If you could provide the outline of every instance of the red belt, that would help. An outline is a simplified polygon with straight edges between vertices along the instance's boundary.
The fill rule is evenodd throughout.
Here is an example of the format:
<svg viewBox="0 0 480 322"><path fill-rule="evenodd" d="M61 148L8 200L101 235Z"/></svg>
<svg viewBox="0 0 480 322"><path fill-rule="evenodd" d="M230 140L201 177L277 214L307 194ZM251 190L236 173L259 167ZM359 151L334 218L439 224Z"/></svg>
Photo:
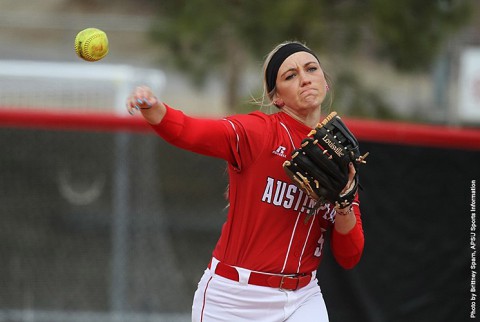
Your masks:
<svg viewBox="0 0 480 322"><path fill-rule="evenodd" d="M251 271L249 276L248 283L253 285L270 287L293 291L305 287L311 280L312 274L281 275L275 275L252 271ZM216 267L214 273L225 278L239 282L239 275L236 268L227 264L220 262L219 261ZM211 262L207 267L211 268Z"/></svg>

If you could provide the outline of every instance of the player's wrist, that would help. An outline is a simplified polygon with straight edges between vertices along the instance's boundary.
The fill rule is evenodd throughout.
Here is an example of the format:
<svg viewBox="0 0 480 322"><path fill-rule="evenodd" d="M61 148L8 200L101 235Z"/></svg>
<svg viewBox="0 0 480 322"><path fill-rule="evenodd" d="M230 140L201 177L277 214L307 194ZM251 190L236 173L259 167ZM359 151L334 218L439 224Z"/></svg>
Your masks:
<svg viewBox="0 0 480 322"><path fill-rule="evenodd" d="M344 207L340 207L339 203L335 208L336 212L336 214L343 216L345 216L349 215L353 213L353 206L351 203Z"/></svg>

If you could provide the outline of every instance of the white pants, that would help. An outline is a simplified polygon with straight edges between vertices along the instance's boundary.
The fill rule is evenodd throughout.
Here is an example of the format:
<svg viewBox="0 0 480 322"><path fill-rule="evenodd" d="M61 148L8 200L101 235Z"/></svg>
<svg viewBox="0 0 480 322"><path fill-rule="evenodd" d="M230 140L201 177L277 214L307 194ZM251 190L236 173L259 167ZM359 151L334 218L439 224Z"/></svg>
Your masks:
<svg viewBox="0 0 480 322"><path fill-rule="evenodd" d="M275 288L251 285L230 280L218 275L212 274L210 269L206 269L199 283L194 296L192 311L192 322L311 322L328 322L328 315L323 297L315 277L307 286L295 291L282 290Z"/></svg>

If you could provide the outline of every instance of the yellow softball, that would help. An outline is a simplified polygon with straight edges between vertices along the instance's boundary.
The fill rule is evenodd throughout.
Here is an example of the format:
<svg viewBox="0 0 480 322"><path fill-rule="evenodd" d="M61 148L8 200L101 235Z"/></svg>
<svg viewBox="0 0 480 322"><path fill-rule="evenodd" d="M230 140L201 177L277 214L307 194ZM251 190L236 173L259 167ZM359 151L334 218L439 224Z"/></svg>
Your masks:
<svg viewBox="0 0 480 322"><path fill-rule="evenodd" d="M99 29L95 28L88 28L79 32L75 38L75 50L77 55L81 58L87 61L97 61L105 57L108 53L109 49L108 40L107 36L105 32Z"/></svg>

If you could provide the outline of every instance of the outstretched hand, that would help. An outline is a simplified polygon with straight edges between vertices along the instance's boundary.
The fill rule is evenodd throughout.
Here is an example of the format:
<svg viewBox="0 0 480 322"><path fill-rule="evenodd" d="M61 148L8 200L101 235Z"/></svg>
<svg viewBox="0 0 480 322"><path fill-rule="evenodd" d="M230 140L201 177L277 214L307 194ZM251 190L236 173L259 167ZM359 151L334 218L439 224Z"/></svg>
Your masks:
<svg viewBox="0 0 480 322"><path fill-rule="evenodd" d="M130 115L134 115L135 110L146 110L151 108L155 105L158 104L158 100L156 96L155 96L150 88L146 86L141 86L136 88L135 88L131 94L127 99L126 107Z"/></svg>
<svg viewBox="0 0 480 322"><path fill-rule="evenodd" d="M166 113L166 108L164 104L160 102L156 96L150 88L146 86L140 86L135 88L127 99L126 104L127 111L130 115L134 115L136 111L140 111L143 117L151 124L156 124L160 123Z"/></svg>

